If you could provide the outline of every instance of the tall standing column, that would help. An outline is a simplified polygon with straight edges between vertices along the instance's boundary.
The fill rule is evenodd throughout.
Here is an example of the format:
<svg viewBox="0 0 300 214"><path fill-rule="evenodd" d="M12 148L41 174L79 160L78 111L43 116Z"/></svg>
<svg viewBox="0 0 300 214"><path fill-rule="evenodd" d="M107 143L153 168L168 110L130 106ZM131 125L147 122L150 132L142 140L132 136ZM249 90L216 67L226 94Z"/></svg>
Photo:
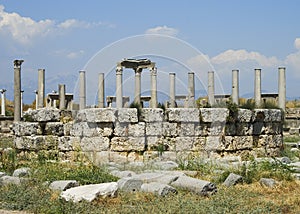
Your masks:
<svg viewBox="0 0 300 214"><path fill-rule="evenodd" d="M59 108L60 110L64 110L66 108L66 104L65 93L66 93L65 89L65 85L64 84L60 84L58 85L59 95Z"/></svg>
<svg viewBox="0 0 300 214"><path fill-rule="evenodd" d="M278 70L278 107L285 111L286 97L286 71L285 67L279 67Z"/></svg>
<svg viewBox="0 0 300 214"><path fill-rule="evenodd" d="M157 69L158 68L154 67L150 69L151 81L151 99L150 108L157 108Z"/></svg>
<svg viewBox="0 0 300 214"><path fill-rule="evenodd" d="M42 108L44 107L45 93L45 69L38 69L38 97L37 102L38 108Z"/></svg>
<svg viewBox="0 0 300 214"><path fill-rule="evenodd" d="M98 107L100 108L104 108L105 106L104 94L105 88L104 77L104 73L99 73L98 91Z"/></svg>
<svg viewBox="0 0 300 214"><path fill-rule="evenodd" d="M86 82L85 71L79 71L79 101L80 99L79 106L80 111L81 109L85 109L86 105Z"/></svg>
<svg viewBox="0 0 300 214"><path fill-rule="evenodd" d="M261 105L261 69L255 69L255 80L254 89L255 105L258 107L262 106Z"/></svg>
<svg viewBox="0 0 300 214"><path fill-rule="evenodd" d="M195 85L194 74L193 72L189 72L188 75L188 107L191 108L195 107Z"/></svg>
<svg viewBox="0 0 300 214"><path fill-rule="evenodd" d="M25 60L14 60L14 121L17 122L21 120L21 66L24 61Z"/></svg>
<svg viewBox="0 0 300 214"><path fill-rule="evenodd" d="M2 89L0 90L1 96L1 114L2 116L6 116L5 113L6 110L5 105L5 98L6 100L5 95L6 89Z"/></svg>
<svg viewBox="0 0 300 214"><path fill-rule="evenodd" d="M213 106L215 103L215 95L214 80L214 71L209 71L208 74L208 102L210 106Z"/></svg>
<svg viewBox="0 0 300 214"><path fill-rule="evenodd" d="M141 77L142 69L138 68L135 71L135 93L134 102L138 104L142 103L141 102L141 98L140 100L141 94Z"/></svg>
<svg viewBox="0 0 300 214"><path fill-rule="evenodd" d="M232 70L232 102L238 105L239 105L239 70Z"/></svg>
<svg viewBox="0 0 300 214"><path fill-rule="evenodd" d="M175 75L177 74L173 73L169 73L170 89L170 93L169 91L170 95L169 94L170 98L170 101L169 99L170 104L170 108L175 108L176 104L175 99L176 94L175 89Z"/></svg>
<svg viewBox="0 0 300 214"><path fill-rule="evenodd" d="M116 71L116 108L122 108L123 106L123 93L122 76L122 71L123 71L121 66L117 66Z"/></svg>

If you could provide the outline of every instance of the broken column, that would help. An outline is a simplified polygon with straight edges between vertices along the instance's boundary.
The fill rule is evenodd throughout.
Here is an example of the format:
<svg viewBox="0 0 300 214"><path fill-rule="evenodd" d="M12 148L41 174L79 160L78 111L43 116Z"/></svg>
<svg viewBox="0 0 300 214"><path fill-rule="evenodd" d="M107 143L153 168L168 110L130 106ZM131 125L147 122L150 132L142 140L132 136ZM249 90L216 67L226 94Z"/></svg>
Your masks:
<svg viewBox="0 0 300 214"><path fill-rule="evenodd" d="M256 107L260 107L261 105L261 69L255 69L255 78L254 93L255 103Z"/></svg>
<svg viewBox="0 0 300 214"><path fill-rule="evenodd" d="M286 82L285 67L279 67L278 70L278 107L285 111L286 97Z"/></svg>
<svg viewBox="0 0 300 214"><path fill-rule="evenodd" d="M232 70L232 102L238 105L239 105L239 70Z"/></svg>
<svg viewBox="0 0 300 214"><path fill-rule="evenodd" d="M5 103L5 98L6 100L5 95L6 89L2 89L0 90L1 96L1 115L4 116L5 116L5 110L6 112Z"/></svg>
<svg viewBox="0 0 300 214"><path fill-rule="evenodd" d="M85 109L86 105L86 84L85 71L79 71L79 108L80 110Z"/></svg>
<svg viewBox="0 0 300 214"><path fill-rule="evenodd" d="M98 91L98 106L99 108L103 108L105 107L104 92L105 88L104 83L104 73L99 73Z"/></svg>
<svg viewBox="0 0 300 214"><path fill-rule="evenodd" d="M35 109L38 109L38 90L34 90L35 96Z"/></svg>
<svg viewBox="0 0 300 214"><path fill-rule="evenodd" d="M213 106L215 103L215 96L214 81L214 71L209 71L208 74L208 102L210 106Z"/></svg>
<svg viewBox="0 0 300 214"><path fill-rule="evenodd" d="M116 71L116 108L122 108L123 106L123 92L122 88L123 90L122 79L122 72L123 70L121 66L117 66Z"/></svg>
<svg viewBox="0 0 300 214"><path fill-rule="evenodd" d="M195 105L195 87L194 74L193 72L189 72L188 75L188 106L189 108L193 108Z"/></svg>
<svg viewBox="0 0 300 214"><path fill-rule="evenodd" d="M14 60L14 121L17 122L21 120L21 66L24 61L25 60Z"/></svg>
<svg viewBox="0 0 300 214"><path fill-rule="evenodd" d="M38 93L37 106L38 108L42 108L44 107L45 93L45 69L38 69Z"/></svg>
<svg viewBox="0 0 300 214"><path fill-rule="evenodd" d="M175 100L175 75L177 74L173 73L169 73L170 90L169 94L170 98L169 97L170 106L168 107L172 108L175 108L176 105Z"/></svg>
<svg viewBox="0 0 300 214"><path fill-rule="evenodd" d="M156 108L157 106L157 69L158 68L154 67L150 69L151 81L151 95L150 108Z"/></svg>
<svg viewBox="0 0 300 214"><path fill-rule="evenodd" d="M135 89L134 102L138 104L142 103L141 102L140 95L141 97L141 76L142 70L141 68L137 68L135 71Z"/></svg>
<svg viewBox="0 0 300 214"><path fill-rule="evenodd" d="M60 84L58 85L59 97L59 108L60 110L64 110L66 106L65 101L66 103L65 95L66 91L65 93L65 86L64 84Z"/></svg>

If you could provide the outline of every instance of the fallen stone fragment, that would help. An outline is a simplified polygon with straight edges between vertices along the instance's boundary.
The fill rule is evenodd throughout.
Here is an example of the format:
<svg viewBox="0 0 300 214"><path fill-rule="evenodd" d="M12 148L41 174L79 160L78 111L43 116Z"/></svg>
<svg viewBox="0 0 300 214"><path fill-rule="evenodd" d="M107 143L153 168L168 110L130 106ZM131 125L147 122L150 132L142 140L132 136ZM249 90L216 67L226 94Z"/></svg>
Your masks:
<svg viewBox="0 0 300 214"><path fill-rule="evenodd" d="M20 185L21 183L21 181L19 177L9 176L5 175L5 176L0 177L0 186L4 186L12 184L16 185Z"/></svg>
<svg viewBox="0 0 300 214"><path fill-rule="evenodd" d="M270 187L274 187L276 185L276 181L273 179L265 178L261 178L259 181L259 183L263 186Z"/></svg>
<svg viewBox="0 0 300 214"><path fill-rule="evenodd" d="M122 179L118 180L118 186L120 190L127 192L131 192L140 191L141 187L143 183L143 181L142 180L130 177L126 177L124 178L120 178Z"/></svg>
<svg viewBox="0 0 300 214"><path fill-rule="evenodd" d="M176 162L172 161L157 161L159 162L155 162L154 165L156 167L162 170L170 170L177 169L179 165Z"/></svg>
<svg viewBox="0 0 300 214"><path fill-rule="evenodd" d="M130 177L134 176L136 173L132 171L124 171L114 170L109 173L114 176L119 178Z"/></svg>
<svg viewBox="0 0 300 214"><path fill-rule="evenodd" d="M75 187L79 186L79 183L75 180L60 180L56 181L53 181L49 186L50 189L53 190L57 190L64 191L73 187Z"/></svg>
<svg viewBox="0 0 300 214"><path fill-rule="evenodd" d="M217 188L215 184L210 182L186 176L179 176L178 179L170 184L171 186L179 188L188 190L200 195L207 196L211 195L217 192Z"/></svg>
<svg viewBox="0 0 300 214"><path fill-rule="evenodd" d="M160 196L165 196L169 194L177 194L177 190L171 186L167 185L168 184L163 184L156 182L152 182L150 183L144 183L141 187L141 191L156 194Z"/></svg>
<svg viewBox="0 0 300 214"><path fill-rule="evenodd" d="M178 179L179 175L175 173L176 174L170 174L162 172L147 172L149 173L145 173L137 174L131 177L142 180L144 184L145 183L156 182L165 184L169 184L177 179Z"/></svg>
<svg viewBox="0 0 300 214"><path fill-rule="evenodd" d="M232 173L230 173L228 177L226 179L223 184L224 185L228 187L233 186L237 184L242 182L243 181L243 177L239 175Z"/></svg>
<svg viewBox="0 0 300 214"><path fill-rule="evenodd" d="M107 183L95 184L87 185L71 188L64 191L60 194L61 197L67 201L79 202L84 200L90 202L91 202L101 196L104 197L116 197L117 195L118 190L118 186L117 182L109 182L111 183Z"/></svg>
<svg viewBox="0 0 300 214"><path fill-rule="evenodd" d="M14 170L13 175L13 177L24 177L30 175L30 168L24 167L22 168L21 168Z"/></svg>

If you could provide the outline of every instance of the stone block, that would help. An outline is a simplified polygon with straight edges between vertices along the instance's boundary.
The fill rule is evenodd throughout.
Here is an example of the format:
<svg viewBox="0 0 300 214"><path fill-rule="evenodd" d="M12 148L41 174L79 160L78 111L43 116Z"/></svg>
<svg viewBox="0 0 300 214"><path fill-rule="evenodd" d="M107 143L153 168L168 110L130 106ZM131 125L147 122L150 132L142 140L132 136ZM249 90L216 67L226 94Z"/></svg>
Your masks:
<svg viewBox="0 0 300 214"><path fill-rule="evenodd" d="M166 111L166 112L168 116L168 121L171 122L200 122L200 113L198 108L168 108Z"/></svg>
<svg viewBox="0 0 300 214"><path fill-rule="evenodd" d="M225 126L225 135L228 136L232 136L236 135L236 124L234 123L226 123Z"/></svg>
<svg viewBox="0 0 300 214"><path fill-rule="evenodd" d="M193 137L176 137L176 141L175 145L176 151L191 151L193 147L195 138Z"/></svg>
<svg viewBox="0 0 300 214"><path fill-rule="evenodd" d="M110 122L114 122L116 121L117 109L109 108L91 108L87 109L79 110L75 119L76 122L89 122L93 123Z"/></svg>
<svg viewBox="0 0 300 214"><path fill-rule="evenodd" d="M145 136L145 124L144 122L134 123L136 124L126 123L122 123L116 122L115 125L114 130L114 134L115 136L124 137L129 136L136 137L140 137Z"/></svg>
<svg viewBox="0 0 300 214"><path fill-rule="evenodd" d="M191 123L183 122L178 124L178 135L181 137L195 136L195 125L196 127L195 123Z"/></svg>
<svg viewBox="0 0 300 214"><path fill-rule="evenodd" d="M243 177L239 175L232 173L230 173L228 177L226 179L223 184L224 185L228 187L233 186L237 184L242 182L243 181Z"/></svg>
<svg viewBox="0 0 300 214"><path fill-rule="evenodd" d="M111 140L111 150L114 151L144 151L145 149L145 137L113 137Z"/></svg>
<svg viewBox="0 0 300 214"><path fill-rule="evenodd" d="M84 152L85 157L87 157L94 165L98 166L102 166L104 164L108 164L110 161L110 151L92 151L90 152Z"/></svg>
<svg viewBox="0 0 300 214"><path fill-rule="evenodd" d="M143 162L143 154L142 156L141 152L128 152L127 159L127 161L131 163L134 162Z"/></svg>
<svg viewBox="0 0 300 214"><path fill-rule="evenodd" d="M259 122L281 122L282 120L282 113L280 109L254 109L252 121Z"/></svg>
<svg viewBox="0 0 300 214"><path fill-rule="evenodd" d="M33 110L29 110L25 112L24 113L23 117L25 121L32 122L59 122L61 118L60 110L56 108L39 108L41 109Z"/></svg>
<svg viewBox="0 0 300 214"><path fill-rule="evenodd" d="M293 127L289 128L289 134L291 135L295 135L299 136L300 130L300 128L291 128Z"/></svg>
<svg viewBox="0 0 300 214"><path fill-rule="evenodd" d="M160 122L164 121L164 113L163 109L159 108L143 108L141 112L141 121L146 122Z"/></svg>
<svg viewBox="0 0 300 214"><path fill-rule="evenodd" d="M248 109L238 109L238 113L237 116L238 122L244 123L248 123L251 122L253 115L253 111L252 111Z"/></svg>
<svg viewBox="0 0 300 214"><path fill-rule="evenodd" d="M178 133L177 129L178 123L163 122L163 136L169 137L173 137L177 136L177 131Z"/></svg>
<svg viewBox="0 0 300 214"><path fill-rule="evenodd" d="M229 115L229 110L226 108L200 108L201 118L202 121L206 123L221 122L226 122L226 120Z"/></svg>
<svg viewBox="0 0 300 214"><path fill-rule="evenodd" d="M208 135L211 136L218 136L225 133L225 124L224 122L220 122L216 121L216 122L211 123L208 130L209 130Z"/></svg>
<svg viewBox="0 0 300 214"><path fill-rule="evenodd" d="M252 149L253 147L253 137L251 136L236 136L234 137L235 141L235 146L234 144L235 149L239 150L248 149Z"/></svg>
<svg viewBox="0 0 300 214"><path fill-rule="evenodd" d="M63 135L66 136L70 136L71 134L71 130L74 124L73 121L72 122L64 123L63 126L64 126L63 129L64 131Z"/></svg>
<svg viewBox="0 0 300 214"><path fill-rule="evenodd" d="M79 183L75 180L56 180L58 181L54 181L50 183L49 188L52 190L64 191L71 188L79 186Z"/></svg>
<svg viewBox="0 0 300 214"><path fill-rule="evenodd" d="M146 138L146 142L148 150L152 150L158 152L158 151L162 152L169 151L175 151L176 142L175 138L167 137L148 136L147 136Z"/></svg>
<svg viewBox="0 0 300 214"><path fill-rule="evenodd" d="M264 123L264 133L270 135L277 135L282 134L283 131L283 127L282 123L274 122L268 122ZM299 134L299 131L298 132Z"/></svg>
<svg viewBox="0 0 300 214"><path fill-rule="evenodd" d="M110 151L109 154L109 162L112 162L122 164L127 163L127 152L116 152Z"/></svg>
<svg viewBox="0 0 300 214"><path fill-rule="evenodd" d="M210 131L210 126L211 124L210 123L206 124L208 123L204 124L205 123L200 124L196 123L195 126L195 136L208 136Z"/></svg>
<svg viewBox="0 0 300 214"><path fill-rule="evenodd" d="M239 136L251 136L253 133L253 127L251 123L236 123L236 135Z"/></svg>
<svg viewBox="0 0 300 214"><path fill-rule="evenodd" d="M255 138L256 140L255 145L256 143L257 147L272 148L282 148L283 146L283 139L282 135L261 135L257 138L259 139Z"/></svg>
<svg viewBox="0 0 300 214"><path fill-rule="evenodd" d="M31 173L31 169L27 167L23 167L21 168L15 169L12 176L17 177L25 177L30 175Z"/></svg>
<svg viewBox="0 0 300 214"><path fill-rule="evenodd" d="M62 122L49 122L45 124L45 132L43 132L47 135L63 136L64 134L64 126Z"/></svg>
<svg viewBox="0 0 300 214"><path fill-rule="evenodd" d="M109 138L107 137L83 137L81 140L80 144L82 152L103 151L107 151L109 148Z"/></svg>
<svg viewBox="0 0 300 214"><path fill-rule="evenodd" d="M137 123L138 121L137 109L135 108L121 108L117 110L117 121L121 123Z"/></svg>
<svg viewBox="0 0 300 214"><path fill-rule="evenodd" d="M146 123L146 135L149 136L161 136L163 133L163 122L152 122L150 123Z"/></svg>
<svg viewBox="0 0 300 214"><path fill-rule="evenodd" d="M221 138L218 136L210 136L206 137L205 151L218 151L223 149L222 147Z"/></svg>
<svg viewBox="0 0 300 214"><path fill-rule="evenodd" d="M204 137L195 137L194 140L193 144L192 151L203 151L205 148L206 142L206 138Z"/></svg>
<svg viewBox="0 0 300 214"><path fill-rule="evenodd" d="M25 136L21 137L16 137L14 140L15 145L17 149L24 150L45 150L50 149L57 148L58 142L58 137L52 136Z"/></svg>
<svg viewBox="0 0 300 214"><path fill-rule="evenodd" d="M63 136L58 138L58 147L59 151L72 151L76 149L76 147L80 145L80 137L73 137L67 136Z"/></svg>
<svg viewBox="0 0 300 214"><path fill-rule="evenodd" d="M26 136L37 135L41 135L42 133L41 127L40 126L38 122L14 122L13 125L13 131L16 137L17 136Z"/></svg>

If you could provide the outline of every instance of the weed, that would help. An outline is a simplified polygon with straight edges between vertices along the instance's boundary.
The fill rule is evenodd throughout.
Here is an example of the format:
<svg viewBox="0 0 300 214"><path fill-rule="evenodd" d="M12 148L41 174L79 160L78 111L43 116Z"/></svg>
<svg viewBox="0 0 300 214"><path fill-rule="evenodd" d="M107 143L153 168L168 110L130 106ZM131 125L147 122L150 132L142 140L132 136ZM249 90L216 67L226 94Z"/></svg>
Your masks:
<svg viewBox="0 0 300 214"><path fill-rule="evenodd" d="M254 110L255 108L255 103L253 99L249 99L244 103L242 104L238 107L245 109Z"/></svg>

